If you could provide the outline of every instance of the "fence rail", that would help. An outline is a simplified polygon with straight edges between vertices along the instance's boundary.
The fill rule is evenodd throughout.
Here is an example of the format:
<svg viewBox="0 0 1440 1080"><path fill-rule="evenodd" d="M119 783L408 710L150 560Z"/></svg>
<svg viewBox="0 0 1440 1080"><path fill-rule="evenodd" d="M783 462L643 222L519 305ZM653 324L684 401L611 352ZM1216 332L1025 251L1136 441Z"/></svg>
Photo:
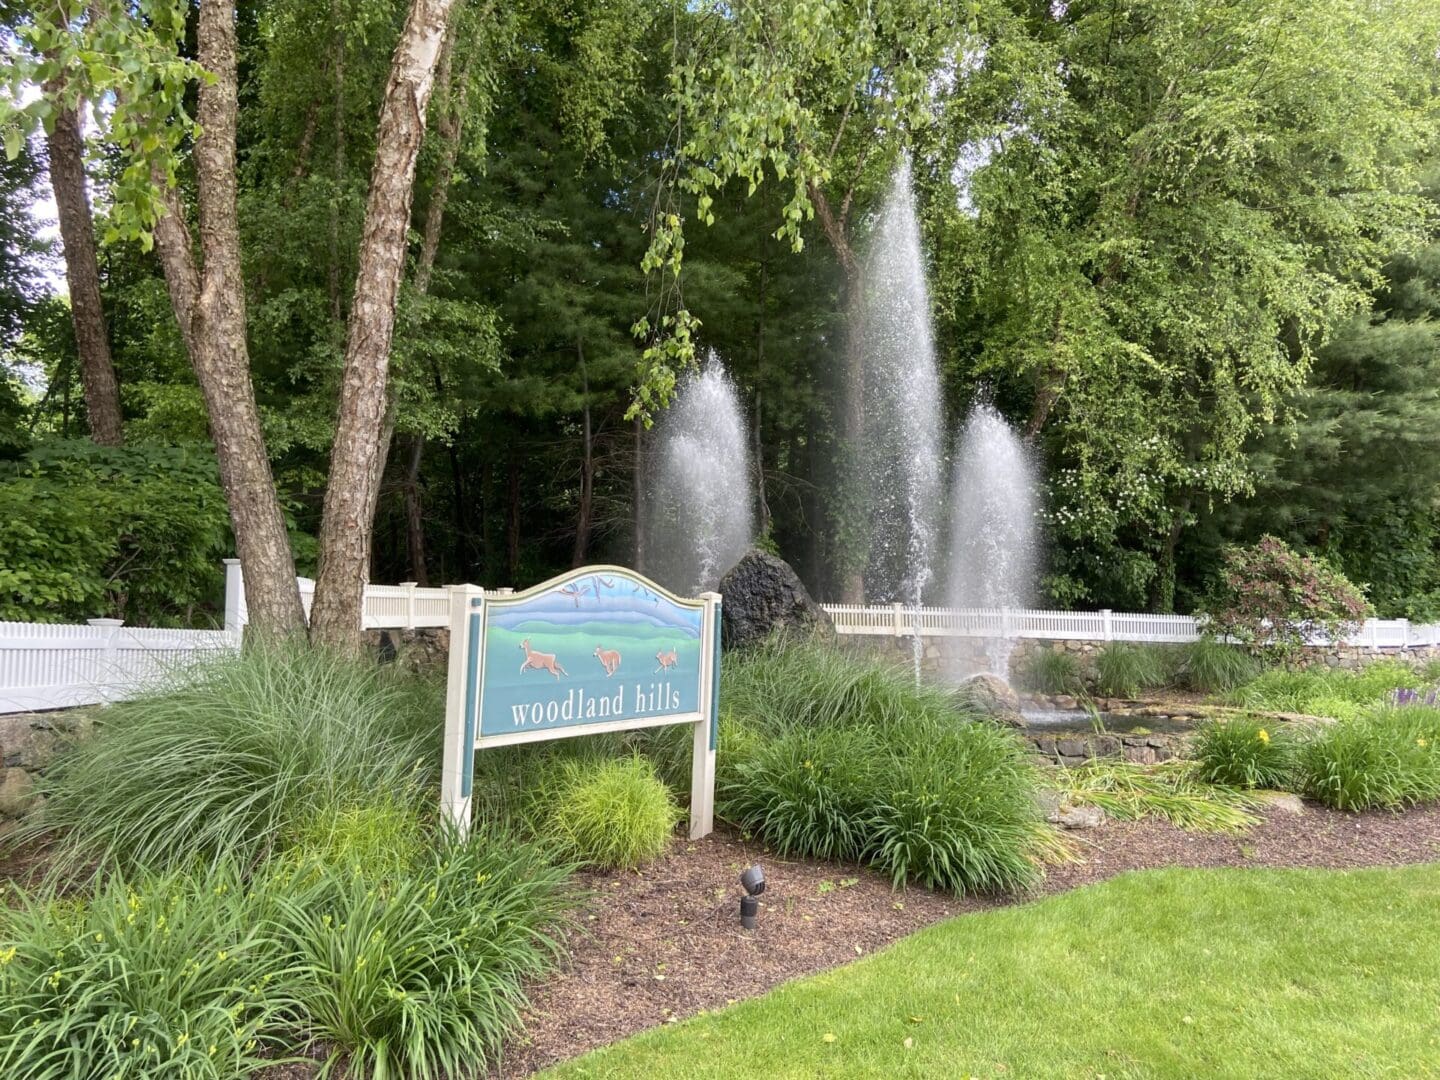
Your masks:
<svg viewBox="0 0 1440 1080"><path fill-rule="evenodd" d="M1184 643L1199 639L1201 623L1192 616L1105 611L1075 612L1045 610L920 607L898 604L886 605L823 605L839 634L885 636L1023 638ZM1414 624L1405 619L1390 620L1368 619L1340 644L1381 650L1440 647L1440 623ZM1324 633L1312 633L1307 644L1319 646L1332 644Z"/></svg>

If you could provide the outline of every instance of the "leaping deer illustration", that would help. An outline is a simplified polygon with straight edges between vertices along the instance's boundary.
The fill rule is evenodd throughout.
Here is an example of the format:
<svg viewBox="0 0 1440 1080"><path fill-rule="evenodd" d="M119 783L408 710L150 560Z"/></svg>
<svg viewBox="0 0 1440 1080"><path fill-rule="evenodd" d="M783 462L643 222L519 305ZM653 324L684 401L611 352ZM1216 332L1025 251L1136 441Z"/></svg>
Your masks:
<svg viewBox="0 0 1440 1080"><path fill-rule="evenodd" d="M568 672L558 662L555 654L550 654L533 651L530 647L530 642L527 637L519 646L525 653L525 659L520 668L522 675L527 669L544 670L550 672L558 680L562 674L568 676Z"/></svg>
<svg viewBox="0 0 1440 1080"><path fill-rule="evenodd" d="M656 657L658 665L654 673L658 673L663 670L668 670L677 666L678 662L677 650L672 649L668 652L661 651L657 652Z"/></svg>
<svg viewBox="0 0 1440 1080"><path fill-rule="evenodd" d="M606 672L607 678L613 676L621 663L621 653L617 650L607 650L597 645L593 655L600 661Z"/></svg>

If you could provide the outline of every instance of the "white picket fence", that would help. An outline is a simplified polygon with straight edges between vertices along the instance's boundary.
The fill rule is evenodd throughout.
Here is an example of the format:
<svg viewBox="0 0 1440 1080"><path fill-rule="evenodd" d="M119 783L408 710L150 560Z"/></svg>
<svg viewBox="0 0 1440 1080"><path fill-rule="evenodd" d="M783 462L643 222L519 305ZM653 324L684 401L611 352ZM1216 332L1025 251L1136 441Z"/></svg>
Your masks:
<svg viewBox="0 0 1440 1080"><path fill-rule="evenodd" d="M166 674L193 662L238 648L247 617L239 560L226 560L225 628L216 630L163 629L128 627L113 619L92 619L85 625L0 622L0 715L99 703L127 699ZM449 604L447 588L418 588L413 583L394 586L370 585L365 594L363 624L366 629L437 627L449 625ZM307 616L314 591L314 582L301 577L299 585Z"/></svg>
<svg viewBox="0 0 1440 1080"><path fill-rule="evenodd" d="M908 637L971 637L1007 639L1024 638L1183 643L1199 639L1201 623L1193 616L1115 612L1107 609L1095 612L1073 612L1048 610L917 607L897 603L888 606L823 605L839 634ZM1355 633L1345 638L1343 644L1380 650L1440 647L1440 623L1414 624L1405 619L1390 620L1368 619ZM1331 643L1321 632L1311 636L1311 645L1325 645Z"/></svg>

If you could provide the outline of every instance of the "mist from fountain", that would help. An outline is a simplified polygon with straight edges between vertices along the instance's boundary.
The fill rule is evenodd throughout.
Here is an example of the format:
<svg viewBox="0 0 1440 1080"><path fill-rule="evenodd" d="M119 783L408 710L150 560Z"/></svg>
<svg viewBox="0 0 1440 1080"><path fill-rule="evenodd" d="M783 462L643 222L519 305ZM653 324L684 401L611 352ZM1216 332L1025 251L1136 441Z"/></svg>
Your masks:
<svg viewBox="0 0 1440 1080"><path fill-rule="evenodd" d="M933 583L938 562L939 508L942 496L943 414L924 265L908 157L898 169L875 226L864 271L864 289L860 298L864 367L864 443L861 468L870 542L865 578L867 603L899 602L918 607ZM918 671L920 638L915 640Z"/></svg>
<svg viewBox="0 0 1440 1080"><path fill-rule="evenodd" d="M950 606L965 608L1014 609L1027 606L1032 598L1037 561L1037 469L1032 453L1015 431L989 403L974 404L958 439L951 490L950 570L947 602ZM985 640L988 672L1008 679L1008 658L1014 640L1002 634ZM949 674L957 679L976 672L956 669Z"/></svg>
<svg viewBox="0 0 1440 1080"><path fill-rule="evenodd" d="M743 555L752 542L754 525L752 504L750 451L747 426L735 387L715 352L711 349L700 369L684 381L671 405L657 421L645 528L646 574L683 596L717 588L720 577Z"/></svg>

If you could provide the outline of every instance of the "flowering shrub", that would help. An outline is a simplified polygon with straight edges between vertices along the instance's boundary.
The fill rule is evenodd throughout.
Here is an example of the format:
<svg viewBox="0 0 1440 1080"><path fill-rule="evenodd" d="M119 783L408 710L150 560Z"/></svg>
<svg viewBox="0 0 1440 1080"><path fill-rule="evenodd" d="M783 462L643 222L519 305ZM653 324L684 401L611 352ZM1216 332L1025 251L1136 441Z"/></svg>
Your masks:
<svg viewBox="0 0 1440 1080"><path fill-rule="evenodd" d="M1296 651L1317 630L1334 639L1354 631L1367 615L1370 609L1359 589L1321 559L1298 554L1275 537L1265 536L1254 546L1229 548L1206 613L1208 632L1218 637L1228 636L1247 646L1253 652L1280 659Z"/></svg>

